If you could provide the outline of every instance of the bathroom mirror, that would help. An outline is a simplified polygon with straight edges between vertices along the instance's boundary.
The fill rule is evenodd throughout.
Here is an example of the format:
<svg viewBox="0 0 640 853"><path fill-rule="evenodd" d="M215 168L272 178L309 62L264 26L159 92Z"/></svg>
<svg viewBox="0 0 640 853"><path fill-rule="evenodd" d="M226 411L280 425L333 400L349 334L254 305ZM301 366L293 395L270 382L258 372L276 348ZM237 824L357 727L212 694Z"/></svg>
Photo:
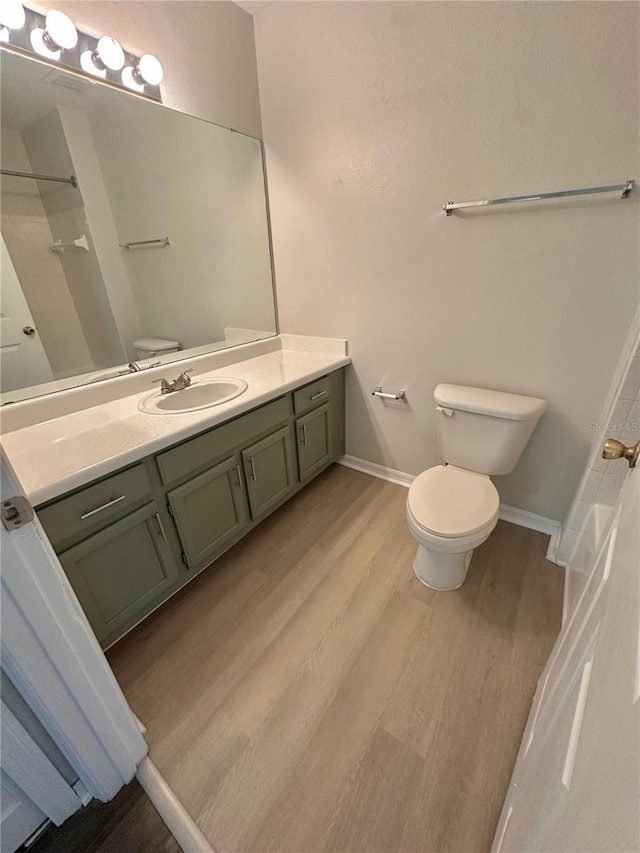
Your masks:
<svg viewBox="0 0 640 853"><path fill-rule="evenodd" d="M2 49L0 56L2 295L0 326L1 401L7 403L127 373L130 361L143 365L170 361L275 335L276 322L261 141Z"/></svg>

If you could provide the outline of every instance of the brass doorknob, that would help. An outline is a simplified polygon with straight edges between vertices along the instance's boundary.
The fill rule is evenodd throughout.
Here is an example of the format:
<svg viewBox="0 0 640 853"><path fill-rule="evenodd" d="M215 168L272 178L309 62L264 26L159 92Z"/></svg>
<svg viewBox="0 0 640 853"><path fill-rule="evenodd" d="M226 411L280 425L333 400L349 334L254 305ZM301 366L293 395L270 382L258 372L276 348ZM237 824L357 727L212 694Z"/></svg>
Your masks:
<svg viewBox="0 0 640 853"><path fill-rule="evenodd" d="M630 468L635 467L640 453L640 440L635 444L630 446L626 446L621 442L615 439L608 438L605 443L602 453L602 458L609 460L624 458L627 459Z"/></svg>

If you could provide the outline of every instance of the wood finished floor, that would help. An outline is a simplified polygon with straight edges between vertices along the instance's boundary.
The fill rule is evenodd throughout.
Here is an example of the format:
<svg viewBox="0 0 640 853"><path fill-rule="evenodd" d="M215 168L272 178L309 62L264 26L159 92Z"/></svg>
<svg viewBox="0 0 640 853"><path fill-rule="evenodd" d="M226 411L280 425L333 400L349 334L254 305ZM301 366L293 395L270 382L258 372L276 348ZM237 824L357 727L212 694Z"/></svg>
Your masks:
<svg viewBox="0 0 640 853"><path fill-rule="evenodd" d="M93 800L59 827L51 825L39 839L28 849L28 853L152 853L180 853L181 849L171 834L138 782L134 780L117 794L113 800L106 804Z"/></svg>
<svg viewBox="0 0 640 853"><path fill-rule="evenodd" d="M415 546L404 521L405 489L335 465L261 525L109 653L110 662L133 710L146 725L151 756L218 853L245 851L288 853L426 851L476 853L490 847L537 680L560 627L562 580L560 569L544 559L548 537L502 522L474 556L463 588L439 594L419 584L411 572Z"/></svg>

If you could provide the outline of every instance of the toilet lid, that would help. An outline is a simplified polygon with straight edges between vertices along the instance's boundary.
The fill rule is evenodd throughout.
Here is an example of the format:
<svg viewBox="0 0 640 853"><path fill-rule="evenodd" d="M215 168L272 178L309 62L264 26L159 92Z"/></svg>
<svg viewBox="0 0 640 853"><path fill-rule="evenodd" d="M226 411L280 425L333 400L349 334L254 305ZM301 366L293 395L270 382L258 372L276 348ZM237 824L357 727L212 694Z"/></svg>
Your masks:
<svg viewBox="0 0 640 853"><path fill-rule="evenodd" d="M456 537L470 535L488 525L498 517L499 497L495 486L486 475L468 471L449 465L430 468L416 477L409 489L408 506L416 522L427 531L442 537Z"/></svg>
<svg viewBox="0 0 640 853"><path fill-rule="evenodd" d="M149 338L143 338L133 342L133 346L137 349L145 351L156 352L172 349L177 349L180 344L176 341L151 337Z"/></svg>

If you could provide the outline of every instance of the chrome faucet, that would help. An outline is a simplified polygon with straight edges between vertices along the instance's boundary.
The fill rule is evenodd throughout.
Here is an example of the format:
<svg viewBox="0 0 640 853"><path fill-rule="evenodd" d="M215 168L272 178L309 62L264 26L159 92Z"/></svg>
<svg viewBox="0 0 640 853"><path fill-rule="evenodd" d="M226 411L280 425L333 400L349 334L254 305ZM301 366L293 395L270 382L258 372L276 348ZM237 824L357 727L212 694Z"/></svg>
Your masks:
<svg viewBox="0 0 640 853"><path fill-rule="evenodd" d="M153 380L155 382L159 382L161 386L161 394L166 394L183 390L190 386L192 379L187 375L192 372L192 368L184 371L174 380L170 382L164 378Z"/></svg>
<svg viewBox="0 0 640 853"><path fill-rule="evenodd" d="M141 372L148 369L154 368L160 365L162 361L159 361L143 367L136 361L131 361L133 362L128 363L128 372Z"/></svg>

